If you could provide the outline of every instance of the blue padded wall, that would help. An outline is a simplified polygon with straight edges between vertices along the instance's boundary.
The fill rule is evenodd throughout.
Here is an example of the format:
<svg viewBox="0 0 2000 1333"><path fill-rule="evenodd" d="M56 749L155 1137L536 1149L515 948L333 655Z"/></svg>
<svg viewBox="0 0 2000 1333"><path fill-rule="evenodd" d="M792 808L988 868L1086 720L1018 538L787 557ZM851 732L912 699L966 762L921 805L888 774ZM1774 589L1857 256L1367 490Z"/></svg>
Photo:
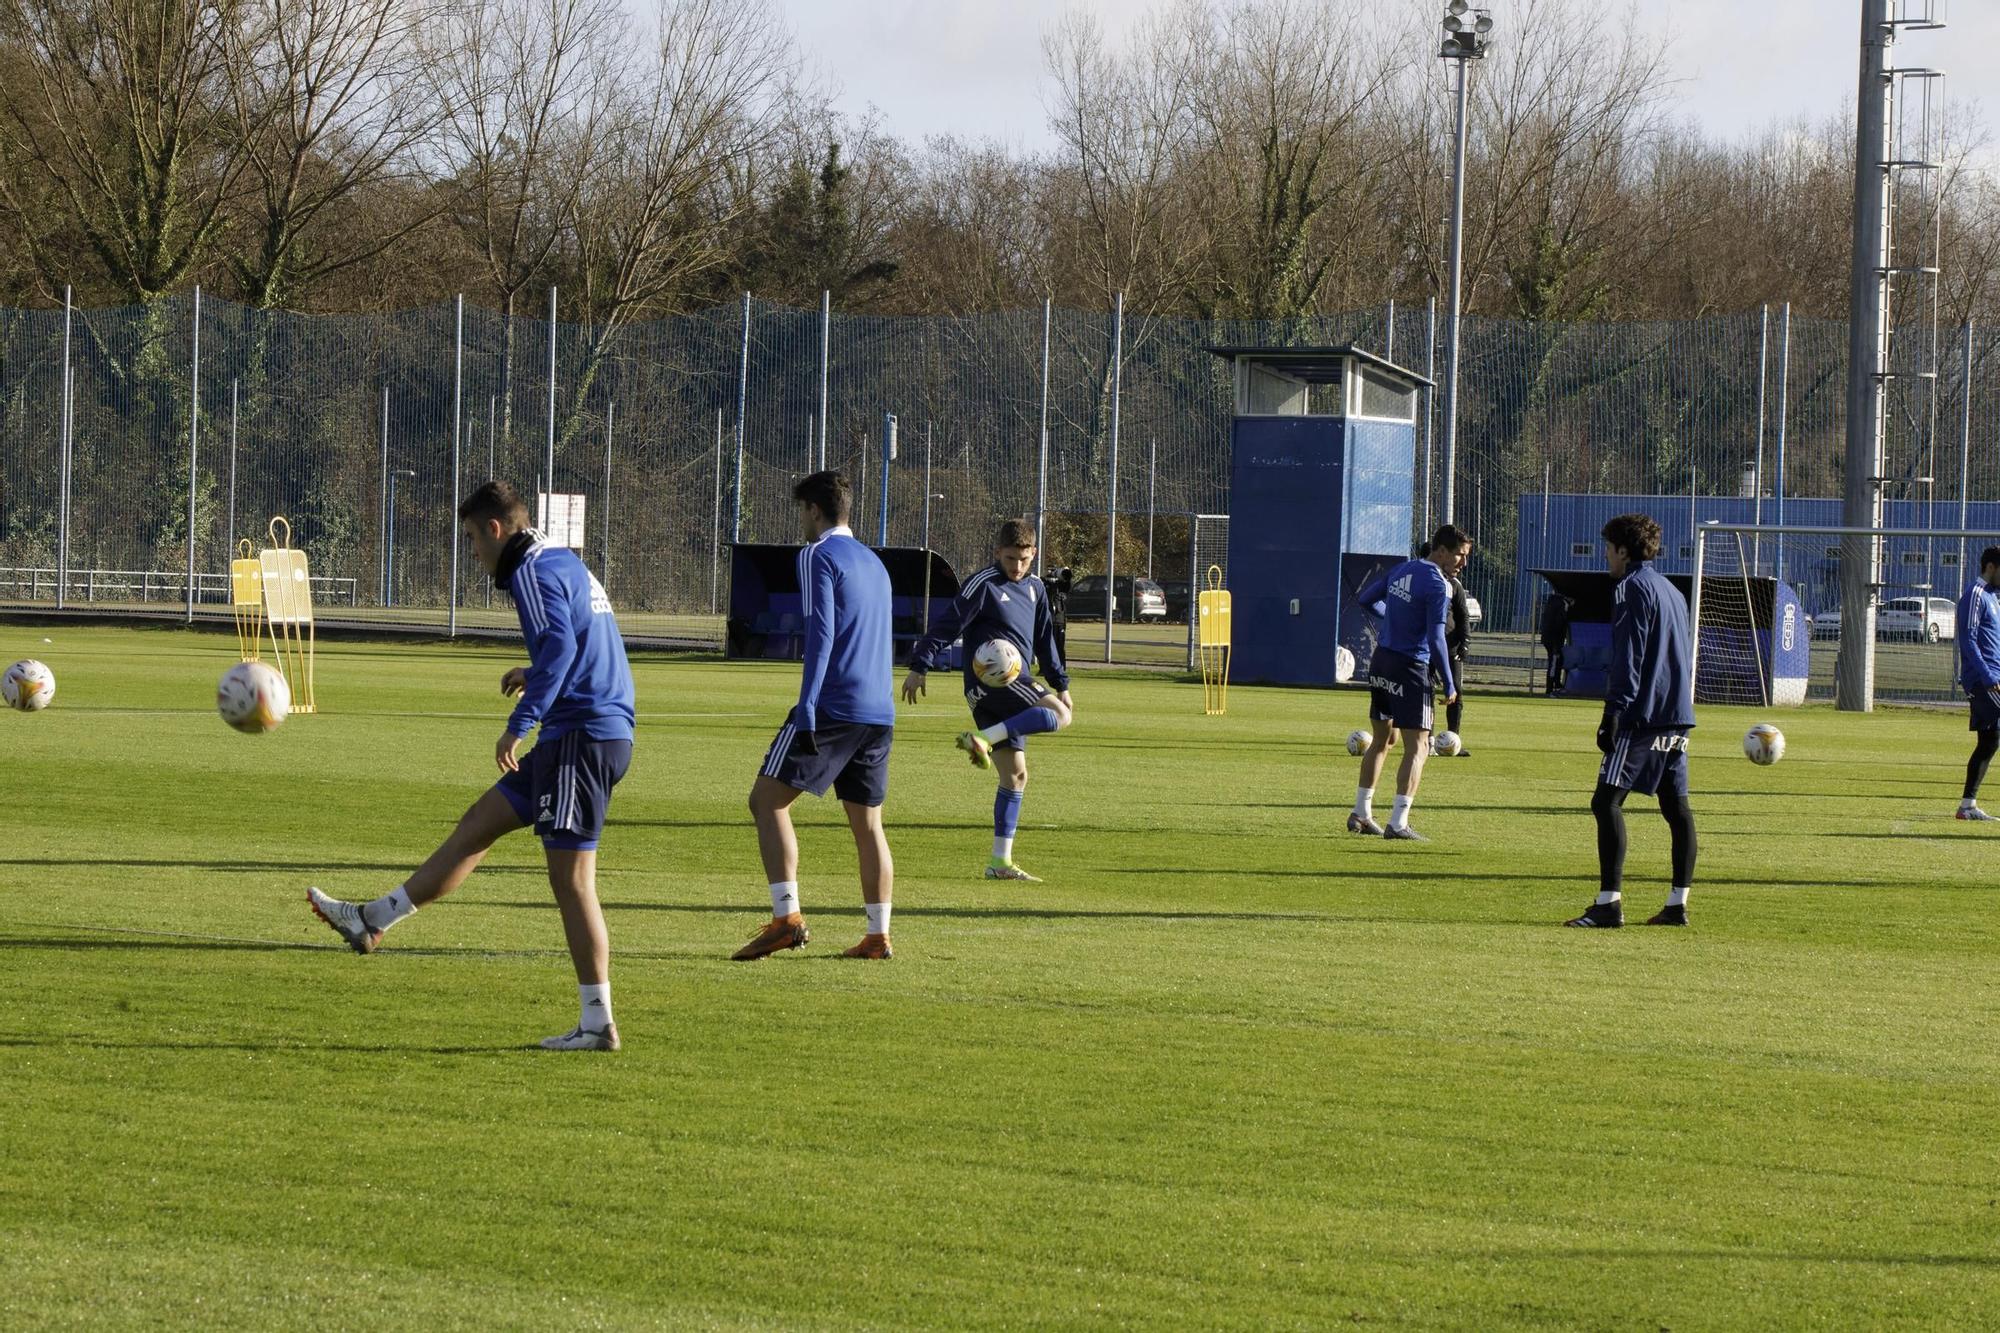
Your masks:
<svg viewBox="0 0 2000 1333"><path fill-rule="evenodd" d="M1331 684L1334 679L1334 647L1340 592L1341 519L1344 512L1344 420L1320 417L1238 417L1232 423L1232 473L1229 569L1233 603L1233 677L1240 681L1291 684ZM1300 601L1299 615L1290 612L1292 599Z"/></svg>

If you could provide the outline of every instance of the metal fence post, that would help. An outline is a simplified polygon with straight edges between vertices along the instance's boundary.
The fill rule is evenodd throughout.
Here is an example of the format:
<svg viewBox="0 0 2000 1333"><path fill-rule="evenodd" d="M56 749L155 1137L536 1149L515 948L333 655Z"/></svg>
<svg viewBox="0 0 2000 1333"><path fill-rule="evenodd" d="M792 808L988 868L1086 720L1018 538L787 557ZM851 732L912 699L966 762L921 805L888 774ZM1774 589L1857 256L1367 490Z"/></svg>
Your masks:
<svg viewBox="0 0 2000 1333"><path fill-rule="evenodd" d="M495 448L497 417L497 395L489 394L489 423L487 457L486 480L493 480L496 476L495 466L496 460ZM492 604L493 584L491 579L482 579L483 589L483 601L485 608L490 609Z"/></svg>
<svg viewBox="0 0 2000 1333"><path fill-rule="evenodd" d="M381 549L381 605L390 606L390 552L388 536L390 516L389 426L389 388L385 381L382 391L380 446L380 485L381 507L378 525L378 544Z"/></svg>
<svg viewBox="0 0 2000 1333"><path fill-rule="evenodd" d="M460 542L457 531L457 513L461 500L463 351L464 295L459 293L455 302L455 355L453 392L452 479L452 499L448 525L450 585L448 597L448 637L455 637L458 625L458 608L460 592Z"/></svg>
<svg viewBox="0 0 2000 1333"><path fill-rule="evenodd" d="M602 554L601 559L601 578L608 582L611 533L610 521L613 465L612 455L615 415L615 399L606 398L604 478L601 505Z"/></svg>
<svg viewBox="0 0 2000 1333"><path fill-rule="evenodd" d="M723 412L718 408L716 415L714 452L714 508L711 532L712 537L711 548L712 560L710 610L711 616L717 613L719 582L719 559L721 543L721 521Z"/></svg>
<svg viewBox="0 0 2000 1333"><path fill-rule="evenodd" d="M191 357L189 455L187 529L187 583L186 620L190 625L194 617L195 601L194 573L195 561L196 473L198 457L200 323L201 289L196 284L193 296L193 335Z"/></svg>
<svg viewBox="0 0 2000 1333"><path fill-rule="evenodd" d="M557 359L557 287L552 284L549 290L548 379L548 412L546 458L543 481L544 492L552 496L556 491L554 467L556 442Z"/></svg>
<svg viewBox="0 0 2000 1333"><path fill-rule="evenodd" d="M71 286L65 285L62 360L62 392L58 447L59 455L58 502L58 546L56 608L61 611L65 607L68 567L70 497L72 470L73 378L71 356L71 338L73 307Z"/></svg>
<svg viewBox="0 0 2000 1333"><path fill-rule="evenodd" d="M1115 592L1117 519L1118 457L1122 379L1122 337L1123 291L1116 296L1113 317L1113 340L1107 524L1107 559L1105 605L1104 661L1112 661L1116 600Z"/></svg>
<svg viewBox="0 0 2000 1333"><path fill-rule="evenodd" d="M1152 580L1154 573L1154 560L1155 510L1157 467L1157 439L1149 439L1148 493L1147 502L1147 578Z"/></svg>
<svg viewBox="0 0 2000 1333"><path fill-rule="evenodd" d="M1969 462L1971 431L1971 404L1974 362L1973 349L1974 325L1969 319L1964 326L1963 375L1963 396L1961 430L1961 452L1959 486L1959 513L1958 526L1961 532L1969 530ZM1958 581L1962 584L1967 581L1968 573L1966 565L1967 552L1966 541L1962 536L1959 540ZM1959 642L1955 634L1954 643Z"/></svg>
<svg viewBox="0 0 2000 1333"><path fill-rule="evenodd" d="M1427 301L1425 378L1431 381L1423 390L1425 410L1424 434L1422 518L1417 540L1425 540L1432 531L1433 451L1433 434L1435 414L1435 386L1437 334L1436 325L1436 297Z"/></svg>
<svg viewBox="0 0 2000 1333"><path fill-rule="evenodd" d="M1755 455L1755 481L1753 487L1753 521L1761 526L1764 483L1764 447L1766 420L1766 399L1769 350L1769 309L1767 304L1760 308L1760 353L1756 405L1757 433ZM1752 538L1752 572L1756 574L1761 568L1761 534Z"/></svg>
<svg viewBox="0 0 2000 1333"><path fill-rule="evenodd" d="M888 546L888 531L890 499L891 465L897 457L897 439L898 429L897 418L894 413L885 412L882 421L880 499L877 516L878 532L877 546L882 548Z"/></svg>
<svg viewBox="0 0 2000 1333"><path fill-rule="evenodd" d="M1041 574L1047 545L1046 524L1048 479L1049 433L1048 429L1050 352L1052 317L1052 300L1045 298L1041 364L1037 499L1036 504L1036 573Z"/></svg>
<svg viewBox="0 0 2000 1333"><path fill-rule="evenodd" d="M1775 440L1775 479L1774 492L1776 524L1781 527L1785 524L1786 472L1786 452L1789 404L1788 399L1791 329L1791 303L1785 302L1781 311L1780 338L1777 393L1778 407ZM1774 576L1783 582L1785 543L1780 537L1774 557Z"/></svg>
<svg viewBox="0 0 2000 1333"><path fill-rule="evenodd" d="M235 549L235 533L237 489L237 463L239 396L240 380L232 377L229 461L229 488L227 525L225 537L225 554L232 554Z"/></svg>
<svg viewBox="0 0 2000 1333"><path fill-rule="evenodd" d="M744 291L742 306L741 348L735 432L734 498L730 540L732 545L741 541L741 529L747 400L749 369L751 313L751 293Z"/></svg>
<svg viewBox="0 0 2000 1333"><path fill-rule="evenodd" d="M818 415L817 465L809 471L825 470L826 466L826 436L829 401L830 325L830 291L823 289L821 308L821 331ZM809 439L809 456L813 453Z"/></svg>

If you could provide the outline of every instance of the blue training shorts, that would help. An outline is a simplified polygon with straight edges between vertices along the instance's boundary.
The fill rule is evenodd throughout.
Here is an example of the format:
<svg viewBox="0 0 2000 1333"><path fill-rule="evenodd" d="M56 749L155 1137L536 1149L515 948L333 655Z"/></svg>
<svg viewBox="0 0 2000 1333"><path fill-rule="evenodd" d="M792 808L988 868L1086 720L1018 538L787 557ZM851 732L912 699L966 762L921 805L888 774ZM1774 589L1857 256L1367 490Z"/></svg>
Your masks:
<svg viewBox="0 0 2000 1333"><path fill-rule="evenodd" d="M1370 720L1388 722L1399 730L1431 730L1433 721L1432 700L1433 690L1429 664L1385 648L1378 648L1371 659L1369 670L1371 701Z"/></svg>
<svg viewBox="0 0 2000 1333"><path fill-rule="evenodd" d="M597 847L608 813L613 789L629 768L632 746L630 739L598 740L576 730L552 739L540 739L514 772L503 773L496 786L525 824L530 824L546 848L558 850L591 850Z"/></svg>
<svg viewBox="0 0 2000 1333"><path fill-rule="evenodd" d="M1663 791L1685 795L1688 791L1688 733L1686 729L1620 731L1609 754L1604 756L1600 769L1599 783L1643 795L1655 795Z"/></svg>
<svg viewBox="0 0 2000 1333"><path fill-rule="evenodd" d="M759 774L815 796L823 796L830 787L841 801L877 808L885 804L888 787L888 763L893 742L893 726L827 721L812 733L803 732L789 719L773 739Z"/></svg>
<svg viewBox="0 0 2000 1333"><path fill-rule="evenodd" d="M1024 712L1043 705L1051 691L1024 675L1004 687L991 687L975 682L969 685L965 697L973 715L975 726L981 729L1002 724ZM994 748L1011 748L1022 751L1026 748L1027 736L1012 737L997 743Z"/></svg>

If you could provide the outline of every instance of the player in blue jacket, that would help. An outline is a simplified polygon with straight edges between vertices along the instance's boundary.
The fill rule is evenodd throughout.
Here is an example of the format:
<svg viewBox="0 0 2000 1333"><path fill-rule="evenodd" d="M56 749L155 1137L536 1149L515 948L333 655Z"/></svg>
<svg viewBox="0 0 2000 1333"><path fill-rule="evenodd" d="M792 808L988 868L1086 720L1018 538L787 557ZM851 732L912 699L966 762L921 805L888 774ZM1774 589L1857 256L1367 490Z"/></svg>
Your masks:
<svg viewBox="0 0 2000 1333"><path fill-rule="evenodd" d="M927 676L943 652L955 639L962 640L964 687L976 729L961 733L955 742L977 768L994 767L997 774L992 852L983 874L987 879L1041 882L1013 863L1013 847L1028 780L1026 745L1029 735L1062 730L1073 721L1073 707L1046 586L1031 573L1036 549L1036 532L1025 519L1008 519L996 536L995 563L967 578L952 605L913 650L902 696L911 704L926 692ZM1038 661L1048 689L1028 678L1027 671L1007 686L989 687L978 679L972 660L981 645L996 639L1011 643L1025 666Z"/></svg>
<svg viewBox="0 0 2000 1333"><path fill-rule="evenodd" d="M1369 665L1373 736L1362 760L1355 804L1347 822L1348 831L1395 840L1428 841L1409 826L1409 813L1418 791L1432 727L1433 672L1449 706L1459 699L1445 633L1452 597L1450 579L1463 569L1473 543L1465 533L1449 523L1436 531L1425 556L1398 564L1373 578L1357 594L1357 601L1378 619L1378 643ZM1386 828L1373 820L1373 792L1398 731L1404 747L1391 816Z"/></svg>
<svg viewBox="0 0 2000 1333"><path fill-rule="evenodd" d="M1955 640L1960 654L1960 682L1970 700L1970 728L1977 736L1956 818L1961 820L1993 821L1996 817L1981 810L1976 799L1995 751L2000 748L2000 546L1991 546L1981 554L1981 575L1969 585L1959 602Z"/></svg>
<svg viewBox="0 0 2000 1333"><path fill-rule="evenodd" d="M608 936L595 888L596 852L614 788L630 766L635 724L634 686L615 616L602 586L572 551L548 543L528 527L527 506L505 482L488 481L462 503L457 517L479 560L515 604L531 662L503 673L501 693L521 696L494 748L500 780L474 803L438 850L397 889L367 904L347 903L308 889L311 908L359 954L373 953L388 928L461 885L500 836L531 825L543 842L547 867L579 985L580 1017L575 1029L540 1042L551 1050L617 1050L621 1042L611 1013ZM517 757L518 745L539 727L536 743L526 757Z"/></svg>
<svg viewBox="0 0 2000 1333"><path fill-rule="evenodd" d="M1596 742L1604 757L1591 807L1597 823L1601 889L1593 905L1566 926L1616 928L1622 926L1622 873L1628 845L1622 807L1628 793L1656 794L1672 838L1672 887L1666 906L1645 924L1684 927L1696 859L1696 828L1688 794L1687 735L1694 726L1692 656L1686 599L1650 562L1658 555L1662 535L1658 523L1644 514L1628 514L1611 519L1602 530L1608 571L1616 578L1607 694Z"/></svg>
<svg viewBox="0 0 2000 1333"><path fill-rule="evenodd" d="M857 847L866 924L863 940L844 952L846 957L886 960L892 956L889 936L894 867L882 820L894 724L891 580L880 559L847 527L852 495L845 477L828 470L802 478L793 489L806 542L797 559L804 628L804 663L798 700L769 748L749 800L772 901L772 919L733 958L744 962L808 944L811 936L803 921L798 884L798 845L788 809L803 791L821 797L831 786L842 803Z"/></svg>

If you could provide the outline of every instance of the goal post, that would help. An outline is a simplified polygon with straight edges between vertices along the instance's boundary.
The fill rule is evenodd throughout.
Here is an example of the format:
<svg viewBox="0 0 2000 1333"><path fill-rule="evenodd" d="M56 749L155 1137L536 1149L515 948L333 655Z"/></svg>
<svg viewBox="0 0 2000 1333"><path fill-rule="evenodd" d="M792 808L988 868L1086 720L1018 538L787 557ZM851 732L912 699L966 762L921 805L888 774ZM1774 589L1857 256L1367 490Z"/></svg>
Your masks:
<svg viewBox="0 0 2000 1333"><path fill-rule="evenodd" d="M1978 554L1995 536L1957 528L1873 528L1705 522L1696 529L1689 596L1698 702L1780 705L1837 699L1836 680L1843 645L1842 570L1851 550L1873 548L1881 552L1868 593L1875 613L1873 669L1866 672L1860 707L1870 709L1878 699L1902 703L1957 702L1956 606Z"/></svg>

